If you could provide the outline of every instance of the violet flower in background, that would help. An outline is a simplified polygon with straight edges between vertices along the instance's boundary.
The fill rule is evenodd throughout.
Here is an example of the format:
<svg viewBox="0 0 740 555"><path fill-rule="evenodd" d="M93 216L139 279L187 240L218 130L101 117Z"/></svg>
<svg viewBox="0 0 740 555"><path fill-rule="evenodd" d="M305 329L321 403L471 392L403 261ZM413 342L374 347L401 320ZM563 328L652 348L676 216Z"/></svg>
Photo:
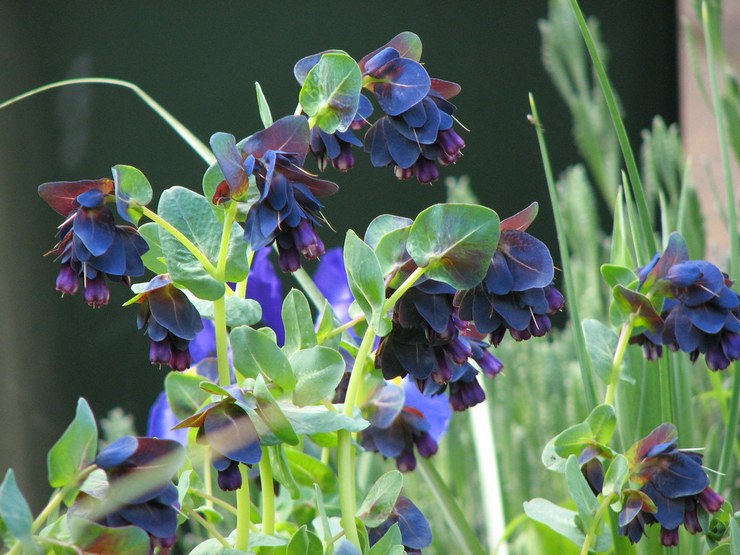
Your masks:
<svg viewBox="0 0 740 555"><path fill-rule="evenodd" d="M422 396L413 380L405 379L402 386L391 382L384 385L373 395L368 406L370 426L361 433L361 443L366 450L378 452L386 458L395 458L398 469L402 471L413 471L416 466L415 450L423 457L430 457L437 452L439 441L446 431L451 415L451 410L446 395L431 396Z"/></svg>
<svg viewBox="0 0 740 555"><path fill-rule="evenodd" d="M268 247L255 253L250 272L246 297L258 301L262 307L262 323L275 331L279 346L284 343L284 329L281 316L283 286L270 259L272 249ZM159 395L149 411L147 436L173 439L183 444L188 443L186 430L172 430L178 420L172 411L163 390ZM198 373L209 379L216 380L217 376L212 373L213 367L205 359L216 359L215 331L211 320L201 318L202 328L190 343L191 364Z"/></svg>
<svg viewBox="0 0 740 555"><path fill-rule="evenodd" d="M112 495L122 505L101 519L100 524L111 527L134 525L149 533L153 546L169 547L174 544L177 525L178 505L178 492L171 479L184 460L185 453L183 447L175 441L141 437L125 436L109 445L100 452L94 461L97 466L104 470L108 479L109 487L104 495ZM127 496L127 486L116 489L118 482L135 476L141 480L147 479L152 484L152 488L132 499ZM92 498L83 498L78 501L83 515L88 508Z"/></svg>

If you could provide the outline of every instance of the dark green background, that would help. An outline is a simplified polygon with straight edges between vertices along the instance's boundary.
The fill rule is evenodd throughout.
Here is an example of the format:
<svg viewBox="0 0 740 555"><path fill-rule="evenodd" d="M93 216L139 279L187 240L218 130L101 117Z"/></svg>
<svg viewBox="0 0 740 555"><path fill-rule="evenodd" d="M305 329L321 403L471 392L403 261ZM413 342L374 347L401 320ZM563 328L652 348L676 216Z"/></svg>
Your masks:
<svg viewBox="0 0 740 555"><path fill-rule="evenodd" d="M529 91L535 94L557 173L578 160L571 138L569 116L542 68L537 20L547 15L546 1L426 2L29 2L0 0L0 100L45 83L74 76L93 75L131 80L153 96L205 142L214 131L227 131L241 138L261 127L253 92L253 81L260 80L276 118L294 111L298 90L291 68L300 57L329 48L343 48L357 59L403 30L414 30L423 39L425 64L431 75L461 83L457 116L470 130L463 159L442 176L468 174L481 200L504 217L539 199L542 213L531 230L554 246L551 215L535 133L527 120ZM158 190L177 184L199 189L204 164L176 135L129 91L100 86L71 88L34 98L0 112L0 293L2 321L0 344L0 471L15 467L20 485L38 509L47 493L45 453L73 416L76 398L84 395L99 418L116 405L134 414L139 431L144 434L148 407L160 389L166 371L148 364L148 342L135 328L135 310L119 308L128 295L119 286L109 307L94 312L78 297L60 299L53 285L59 267L41 255L52 246L59 218L35 195L37 185L45 181L108 177L110 166L121 162L141 168ZM611 47L610 73L623 101L633 144L656 113L672 123L676 118L675 10L672 1L583 1L584 11L600 18L604 40ZM412 217L427 205L444 200L444 186L395 181L389 169L373 169L363 158L351 174L326 173L340 184L340 193L326 201L325 214L337 232L323 231L328 246L339 245L348 226L361 233L375 215L386 212Z"/></svg>

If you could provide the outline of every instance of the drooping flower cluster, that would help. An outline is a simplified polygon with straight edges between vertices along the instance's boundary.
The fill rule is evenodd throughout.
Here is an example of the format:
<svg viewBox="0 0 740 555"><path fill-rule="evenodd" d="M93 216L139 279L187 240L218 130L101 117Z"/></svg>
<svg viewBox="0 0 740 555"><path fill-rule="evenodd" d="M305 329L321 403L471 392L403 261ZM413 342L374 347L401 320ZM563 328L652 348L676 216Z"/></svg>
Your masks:
<svg viewBox="0 0 740 555"><path fill-rule="evenodd" d="M689 260L684 240L677 234L672 234L665 252L660 256L656 255L649 265L639 271L640 289L645 290L653 289L665 298L661 313L662 325L655 330L644 330L632 337L630 341L642 345L647 359L654 359L662 356L662 345L674 351L680 350L689 354L693 362L703 353L707 366L712 370L724 370L734 361L740 359L740 295L732 290L733 281L714 264L703 260Z"/></svg>
<svg viewBox="0 0 740 555"><path fill-rule="evenodd" d="M398 179L408 179L415 176L420 183L431 183L439 178L438 164L446 166L458 161L465 143L453 128L455 106L448 100L460 93L461 88L458 84L430 77L421 62L421 42L415 34L403 31L382 47L363 57L358 63L363 79L363 88L372 94L384 115L372 124L364 138L364 144L350 131L360 129L372 112L372 106L365 96L360 95L359 105L350 129L329 134L319 130L312 131L311 148L322 172L330 159L336 170L345 171L355 164L350 145L361 147L371 156L371 163L377 167L392 166ZM311 69L320 61L322 54L336 52L326 51L306 57L296 64L293 72L302 86Z"/></svg>
<svg viewBox="0 0 740 555"><path fill-rule="evenodd" d="M429 279L411 288L394 307L392 332L382 339L376 357L376 366L381 368L386 379L411 375L425 394L432 395L448 389L451 406L458 412L483 401L486 395L477 380L478 368L492 378L502 371L503 365L488 349L488 343L482 341L488 334L493 345L498 346L508 328L515 339L524 340L545 335L551 328L550 315L563 307L563 297L552 284L554 270L551 255L545 245L524 231L537 214L535 204L501 223L501 238L483 283L469 290L457 291L450 286Z"/></svg>
<svg viewBox="0 0 740 555"><path fill-rule="evenodd" d="M175 544L178 512L178 492L170 478L181 465L185 455L183 447L175 441L141 437L125 436L101 450L94 462L97 466L105 471L109 485L103 499L110 497L115 503L116 508L99 519L100 524L111 527L118 527L132 525L142 529L149 534L153 549L157 547L167 549ZM146 491L135 491L144 484ZM83 508L84 513L92 508L88 505ZM88 498L81 503L90 503Z"/></svg>
<svg viewBox="0 0 740 555"><path fill-rule="evenodd" d="M151 341L150 348L150 363L155 364L167 364L175 371L183 371L191 366L191 357L189 345L203 327L198 311L185 294L174 286L170 277L165 274L154 277L132 301L140 304L137 320L138 329L145 329Z"/></svg>
<svg viewBox="0 0 740 555"><path fill-rule="evenodd" d="M250 178L254 180L259 193L258 199L250 206L245 224L245 239L254 251L275 243L279 252L279 266L285 272L297 270L301 266L300 254L310 260L318 258L325 252L324 244L315 230L323 221L320 211L323 206L317 198L336 193L337 187L335 183L319 179L302 168L309 148L310 134L308 122L304 117L286 116L269 127L252 135L237 145L232 135L217 133L211 138L211 145L225 179L216 189L213 202L219 204L229 199L242 200L248 191Z"/></svg>
<svg viewBox="0 0 740 555"><path fill-rule="evenodd" d="M380 49L363 58L359 63L369 90L373 93L382 110L387 114L374 123L365 136L365 151L370 153L373 165L377 167L392 165L396 176L400 179L408 179L415 176L420 183L429 183L435 181L440 177L436 163L446 166L457 161L465 145L464 140L453 130L455 106L448 100L460 93L461 87L456 83L430 78L423 66L419 63L421 51L405 51L406 39L402 33Z"/></svg>
<svg viewBox="0 0 740 555"><path fill-rule="evenodd" d="M546 245L525 231L534 218L535 213L534 204L521 212L501 222L501 236L487 273L482 283L476 287L458 294L455 301L459 308L460 319L473 321L479 333L490 334L491 343L496 347L502 341L507 330L516 341L543 336L551 329L550 315L560 311L564 304L563 295L553 286L554 268L552 258Z"/></svg>
<svg viewBox="0 0 740 555"><path fill-rule="evenodd" d="M632 543L637 543L645 532L645 526L659 524L661 528L660 536L662 546L677 546L679 539L679 528L682 524L689 533L694 534L702 531L697 512L703 510L712 513L719 511L724 502L723 498L709 486L709 479L702 465L701 454L676 449L677 433L675 426L667 423L659 426L647 436L634 444L626 454L630 467L629 482L636 488L623 490L623 508L618 517L620 533L628 537ZM603 474L600 464L593 458L586 476L595 493L600 493L603 482Z"/></svg>
<svg viewBox="0 0 740 555"><path fill-rule="evenodd" d="M104 179L72 182L49 182L39 186L38 193L54 210L66 218L57 231L58 242L48 254L54 254L61 263L61 268L56 281L56 289L64 294L75 294L79 289L79 283L82 279L85 301L92 307L104 306L109 302L110 294L106 279L130 285L130 277L143 276L144 266L140 256L150 249L146 242L133 226L115 224L113 212L105 205L114 188L114 182L110 179Z"/></svg>
<svg viewBox="0 0 740 555"><path fill-rule="evenodd" d="M398 469L402 471L413 471L416 466L415 448L421 456L429 458L437 452L439 440L445 432L451 415L450 406L445 396L441 395L432 397L422 395L414 382L406 378L400 386L390 381L376 391L369 403L369 418L371 425L361 433L361 444L366 450L378 452L387 458L395 458Z"/></svg>
<svg viewBox="0 0 740 555"><path fill-rule="evenodd" d="M478 367L488 376L494 377L502 370L503 364L485 348L489 345L463 334L468 325L457 318L453 304L455 290L451 286L432 280L428 280L411 288L394 306L392 331L381 340L376 355L376 366L382 369L384 378L389 379L411 375L424 395L441 394L449 385L450 403L454 409L459 411L484 401L485 394L476 378L479 370L468 360L473 359Z"/></svg>

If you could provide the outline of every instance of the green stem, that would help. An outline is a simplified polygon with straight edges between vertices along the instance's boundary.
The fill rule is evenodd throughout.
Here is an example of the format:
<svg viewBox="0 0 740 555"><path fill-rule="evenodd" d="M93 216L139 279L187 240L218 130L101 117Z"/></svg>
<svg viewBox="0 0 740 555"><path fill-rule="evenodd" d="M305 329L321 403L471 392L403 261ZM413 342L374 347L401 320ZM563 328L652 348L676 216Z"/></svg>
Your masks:
<svg viewBox="0 0 740 555"><path fill-rule="evenodd" d="M220 506L234 515L238 514L237 513L237 509L232 505L226 501L207 492L196 489L197 488L190 487L191 493L197 496L202 497L207 501L209 501L216 505Z"/></svg>
<svg viewBox="0 0 740 555"><path fill-rule="evenodd" d="M269 449L263 449L262 458L259 463L260 477L262 488L262 533L269 536L275 535L275 500L273 478Z"/></svg>
<svg viewBox="0 0 740 555"><path fill-rule="evenodd" d="M609 506L613 499L614 494L610 494L610 495L603 497L593 521L585 538L580 553L582 555L587 555L592 545L596 538L599 525L600 525L606 510Z"/></svg>
<svg viewBox="0 0 740 555"><path fill-rule="evenodd" d="M216 344L219 381L220 386L230 385L231 379L228 358L228 338L225 309L225 296L223 296L214 302L214 324ZM214 278L225 284L225 271L232 226L235 218L237 206L236 202L231 202L225 211L224 225L219 249L217 266L215 270Z"/></svg>
<svg viewBox="0 0 740 555"><path fill-rule="evenodd" d="M649 253L657 250L647 202L645 193L635 159L613 90L586 22L577 0L569 0L590 56L609 111L626 165L635 199L637 203L642 230L643 239ZM639 264L645 264L647 260L640 260Z"/></svg>
<svg viewBox="0 0 740 555"><path fill-rule="evenodd" d="M394 292L386 301L381 312L386 313L393 308L403 294L405 294L424 274L428 270L428 266L423 268L418 268L412 272L409 276Z"/></svg>
<svg viewBox="0 0 740 555"><path fill-rule="evenodd" d="M0 104L0 110L24 99L46 91L66 86L98 84L118 86L131 90L147 105L151 108L208 164L214 164L216 160L207 145L203 143L178 120L138 86L130 82L117 79L92 77L71 79L50 83L23 93Z"/></svg>
<svg viewBox="0 0 740 555"><path fill-rule="evenodd" d="M454 497L432 463L430 459L420 456L417 460L417 466L437 503L437 509L444 514L446 524L450 527L451 531L458 540L461 553L465 555L486 555L485 550L456 502Z"/></svg>
<svg viewBox="0 0 740 555"><path fill-rule="evenodd" d="M740 241L738 235L738 226L732 174L731 172L727 129L724 105L720 97L716 72L717 54L714 49L714 43L717 38L712 31L717 27L710 24L706 1L703 0L701 10L707 57L707 62L712 100L719 141L723 175L726 192L731 253L730 260L730 276L740 276Z"/></svg>
<svg viewBox="0 0 740 555"><path fill-rule="evenodd" d="M203 267L211 276L216 277L217 273L217 269L200 249L187 237L180 231L167 221L161 217L155 212L145 206L140 206L144 215L164 229L174 237L200 262Z"/></svg>
<svg viewBox="0 0 740 555"><path fill-rule="evenodd" d="M596 388L593 378L595 374L587 348L585 337L581 324L577 302L577 295L573 274L571 270L569 249L567 243L564 220L560 208L559 197L556 188L543 131L541 125L536 125L536 130L555 222L557 239L560 252L561 262L570 312L569 324L572 328L584 390L587 410L591 411L597 405ZM532 114L536 122L540 122L533 95L529 94L529 98Z"/></svg>
<svg viewBox="0 0 740 555"><path fill-rule="evenodd" d="M250 511L251 507L249 478L248 473L248 467L244 464L237 464L242 478L242 483L236 494L237 500L237 523L235 549L243 551L248 551L251 519Z"/></svg>
<svg viewBox="0 0 740 555"><path fill-rule="evenodd" d="M312 278L308 274L303 267L292 273L292 277L297 281L299 285L316 309L320 311L324 309L326 299L316 285Z"/></svg>
<svg viewBox="0 0 740 555"><path fill-rule="evenodd" d="M727 420L725 436L723 441L716 484L716 490L720 493L726 484L734 484L734 466L731 464L733 452L737 436L738 417L740 410L740 368L737 364L733 364L731 368L733 372L733 385L729 416Z"/></svg>
<svg viewBox="0 0 740 555"><path fill-rule="evenodd" d="M219 533L215 526L214 526L199 514L195 511L191 511L189 515L204 528L206 529L211 536L219 541L224 548L231 549L231 546L224 536Z"/></svg>
<svg viewBox="0 0 740 555"><path fill-rule="evenodd" d="M627 322L623 324L618 341L613 360L610 376L610 381L606 390L605 403L614 406L616 391L621 367L631 333L634 328L634 317L630 316Z"/></svg>
<svg viewBox="0 0 740 555"><path fill-rule="evenodd" d="M334 329L330 332L326 334L326 340L336 336L341 334L346 331L352 328L361 322L365 320L365 316L366 315L362 314L344 324Z"/></svg>
<svg viewBox="0 0 740 555"><path fill-rule="evenodd" d="M661 357L658 361L660 391L661 413L661 420L664 422L674 422L673 407L673 395L672 376L670 362L667 357Z"/></svg>
<svg viewBox="0 0 740 555"><path fill-rule="evenodd" d="M342 527L348 540L354 544L357 548L361 548L355 523L356 503L355 470L354 452L351 433L347 430L339 430L338 435L338 451L337 455L339 490ZM353 417L359 391L364 379L364 372L367 360L372 349L376 335L372 326L368 326L364 335L354 362L346 395L343 412L345 416Z"/></svg>

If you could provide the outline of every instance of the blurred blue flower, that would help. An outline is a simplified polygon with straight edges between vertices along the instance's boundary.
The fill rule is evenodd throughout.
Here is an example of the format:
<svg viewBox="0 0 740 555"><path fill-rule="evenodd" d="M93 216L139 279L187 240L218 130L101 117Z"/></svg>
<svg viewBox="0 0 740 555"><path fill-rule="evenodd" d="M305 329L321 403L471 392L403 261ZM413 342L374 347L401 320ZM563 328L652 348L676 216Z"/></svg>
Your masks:
<svg viewBox="0 0 740 555"><path fill-rule="evenodd" d="M142 529L148 533L154 545L167 547L174 543L179 505L177 489L170 479L183 462L185 454L183 447L174 441L142 437L124 436L101 450L94 462L100 468L105 471L109 485L104 496L113 496L121 506L103 517L99 522L105 526L114 527L133 525ZM138 480L146 480L153 485L151 489L132 499L127 494L128 488L124 485L116 489L118 481L134 477ZM90 499L82 499L80 503L89 503Z"/></svg>
<svg viewBox="0 0 740 555"><path fill-rule="evenodd" d="M267 247L255 253L248 281L247 298L257 300L262 307L262 324L274 329L280 346L284 341L284 329L281 316L282 298L282 284L269 257L272 249ZM172 439L184 444L188 443L186 430L171 430L177 420L167 400L164 390L159 395L150 409L148 420L147 436ZM207 359L216 357L215 330L211 320L201 318L203 326L190 343L191 366L200 374L210 379L216 379L216 376L209 375L212 365L201 363Z"/></svg>
<svg viewBox="0 0 740 555"><path fill-rule="evenodd" d="M350 289L343 258L343 251L339 246L328 250L321 258L313 277L315 284L330 304L336 317L342 324L350 321L349 309L354 299Z"/></svg>
<svg viewBox="0 0 740 555"><path fill-rule="evenodd" d="M430 457L438 451L438 442L446 431L451 415L450 405L445 395L429 396L422 395L413 381L407 378L401 386L391 382L384 385L373 395L367 407L371 425L361 433L361 443L365 449L381 453L385 458L395 458L398 469L402 471L413 471L416 466L415 448L421 456Z"/></svg>

